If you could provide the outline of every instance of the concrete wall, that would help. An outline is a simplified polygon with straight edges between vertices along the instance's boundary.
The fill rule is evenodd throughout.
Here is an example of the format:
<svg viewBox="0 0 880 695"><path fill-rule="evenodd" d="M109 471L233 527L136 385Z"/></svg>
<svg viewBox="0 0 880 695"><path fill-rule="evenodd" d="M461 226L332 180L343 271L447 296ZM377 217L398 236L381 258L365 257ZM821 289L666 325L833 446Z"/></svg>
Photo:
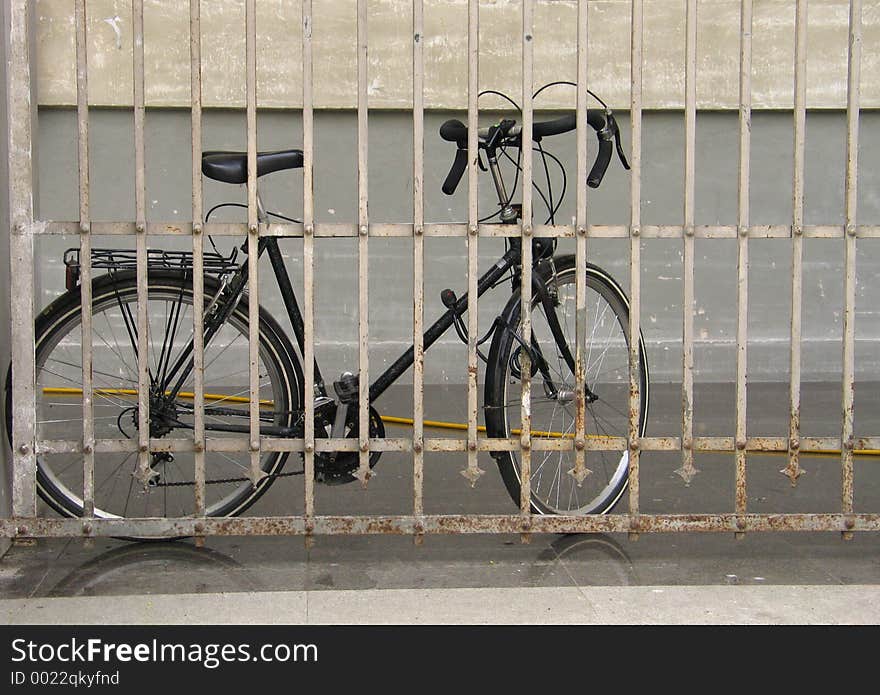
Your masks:
<svg viewBox="0 0 880 695"><path fill-rule="evenodd" d="M787 380L790 309L790 243L782 239L752 242L750 275L749 374L751 380ZM696 379L725 382L734 378L736 242L699 239L696 244ZM807 240L805 247L803 342L804 380L839 380L841 358L843 241ZM357 240L321 239L316 241L316 274L318 355L326 375L357 366ZM654 378L663 382L681 379L681 241L643 241L643 322ZM411 331L411 241L373 239L370 245L370 298L371 370L379 369L407 348ZM148 220L190 220L190 112L152 109L146 119ZM406 222L412 216L411 115L381 111L370 115L370 211L373 222ZM134 218L133 141L131 112L94 109L91 124L93 217L104 221ZM697 130L697 224L736 224L738 129L736 114L700 113ZM643 224L679 224L682 218L684 127L681 113L647 113L644 119ZM356 117L350 112L319 112L316 117L316 214L319 221L356 221ZM785 225L791 218L792 136L791 113L755 113L752 134L752 222ZM843 220L845 117L840 113L809 113L807 127L806 224L840 224ZM40 208L44 219L76 219L77 211L75 111L43 108L39 121ZM880 370L880 240L865 240L858 245L856 317L858 379L876 379ZM466 220L466 184L451 198L439 191L455 149L435 135L443 119L457 114L440 112L426 116L426 220L436 223ZM426 240L426 319L441 313L440 289L465 287L466 257L464 240ZM880 113L864 112L861 125L859 216L863 224L880 224ZM590 193L591 220L596 223L626 223L629 212L628 174L615 162L601 188ZM462 382L465 376L465 348L451 333L427 354L427 383ZM295 216L301 212L302 172L281 172L259 180L268 209ZM207 111L204 123L204 148L245 148L244 114L235 111ZM260 149L296 146L302 141L298 112L262 112L258 123ZM78 240L58 238L40 242L40 304L46 304L63 289L62 251ZM620 240L592 240L588 249L591 259L611 271L625 286L629 282L628 243ZM246 201L244 188L205 180L205 209L219 201ZM544 144L564 162L570 174L575 170L573 133L546 140ZM481 302L480 323L486 330L510 291L503 285ZM301 241L291 240L282 243L296 285L302 282ZM261 298L280 317L284 313L268 272L262 276ZM487 239L479 244L482 270L500 256L503 242ZM480 187L482 215L493 210L492 186L484 176ZM559 220L569 222L575 210L571 179ZM119 246L127 239L95 239L94 245ZM244 221L243 209L213 219ZM231 248L232 240L217 239L222 251ZM628 128L627 114L620 114L624 134ZM558 193L562 183L554 171L554 188ZM543 172L536 159L536 180ZM154 238L153 245L174 243Z"/></svg>
<svg viewBox="0 0 880 695"><path fill-rule="evenodd" d="M88 0L90 103L124 108L92 110L92 208L95 219L132 219L134 213L131 100L131 20L128 0ZM371 0L370 5L370 165L370 208L373 221L411 220L411 126L409 114L378 109L409 107L411 9L406 0ZM792 86L794 3L789 0L756 0L754 20L752 222L786 224L791 218L792 138ZM356 216L356 119L350 110L356 90L354 2L319 2L314 7L316 126L316 202L319 221L353 221ZM739 16L738 0L699 1L697 223L735 223L736 212L737 119L729 110L737 101ZM683 119L676 109L683 102L684 0L645 0L645 105L644 137L643 222L679 224L683 205ZM847 0L812 0L809 5L806 223L842 223L845 120L840 110L816 111L845 104ZM77 218L75 126L75 80L71 2L37 1L37 21L41 208L44 219ZM456 222L466 218L465 186L451 199L439 192L453 149L431 134L466 101L466 0L432 0L425 3L426 97L430 111L426 123L426 210L429 221ZM258 100L261 106L260 149L296 146L302 141L298 107L301 90L299 5L296 0L258 2L259 57ZM787 379L791 252L786 241L761 241L751 253L750 379ZM733 378L735 327L735 242L697 241L697 379L724 381ZM836 379L840 375L843 243L810 239L805 246L804 321L804 379ZM356 244L350 240L317 241L318 340L328 375L356 364ZM676 381L680 376L681 243L655 240L643 242L643 319L655 379ZM403 240L371 241L371 360L375 371L406 348L411 327L410 242ZM154 107L147 116L148 215L153 220L189 220L189 112ZM189 105L188 5L145 0L146 98L153 107ZM239 0L202 0L204 105L233 108L244 103L244 3ZM629 0L590 1L590 85L616 106L628 103L629 47ZM481 85L519 94L519 1L489 0L481 3ZM536 3L535 84L574 76L576 2L570 0ZM880 362L878 351L880 243L870 240L859 244L857 304L857 370L860 378L876 378ZM465 248L462 240L428 240L427 318L440 312L439 290L465 286ZM879 174L871 164L880 156L880 114L865 111L861 128L860 222L876 224L880 216ZM628 219L628 175L615 164L602 188L591 195L592 221L621 224ZM243 112L216 108L205 111L204 148L245 148ZM47 303L63 289L62 253L75 239L41 240L38 303ZM450 336L430 351L426 375L429 383L464 380L464 347ZM269 208L293 215L300 213L301 173L285 172L260 181ZM619 241L591 241L590 257L627 284L629 271L626 243ZM862 105L880 107L880 53L863 51ZM880 5L864 4L864 47L880 43ZM245 199L244 190L206 181L206 203ZM547 143L573 174L573 137L567 134ZM502 287L481 303L481 324L488 326L507 295ZM554 89L542 95L541 107L556 108L572 104L572 89ZM284 244L295 283L301 281L301 245L293 240ZM481 242L481 262L484 267L500 254L501 242ZM283 316L277 295L264 274L263 301ZM558 219L568 222L574 210L571 183ZM491 185L481 186L482 210L492 209Z"/></svg>
<svg viewBox="0 0 880 695"><path fill-rule="evenodd" d="M258 102L265 107L297 107L301 105L300 4L298 0L261 0L257 3L258 57ZM189 11L187 2L145 0L146 103L155 106L189 105ZM467 0L426 0L424 30L426 103L429 108L465 108L467 84ZM406 108L411 104L411 0L369 0L369 94L373 108ZM95 105L130 105L132 99L131 0L88 0L89 98ZM203 99L206 106L243 106L245 102L245 3L241 0L202 0ZM356 106L356 16L354 0L322 0L314 3L315 102L318 107L345 108ZM740 0L700 0L698 7L698 99L700 108L734 108L738 105ZM791 108L793 98L795 0L755 0L753 28L753 102L756 108ZM644 102L646 108L677 108L684 102L685 0L646 0L644 4ZM808 25L807 98L811 108L845 107L848 0L810 0ZM594 0L589 3L589 84L616 108L629 104L630 46L630 0ZM500 89L520 99L521 0L482 0L480 10L480 88ZM41 104L68 105L75 103L73 2L38 0L39 98ZM577 0L543 0L535 3L534 58L536 84L576 77ZM880 53L868 49L880 43L880 4L865 1L863 11L862 99L864 107L880 107ZM543 96L545 107L565 107L574 104L570 90L552 90Z"/></svg>

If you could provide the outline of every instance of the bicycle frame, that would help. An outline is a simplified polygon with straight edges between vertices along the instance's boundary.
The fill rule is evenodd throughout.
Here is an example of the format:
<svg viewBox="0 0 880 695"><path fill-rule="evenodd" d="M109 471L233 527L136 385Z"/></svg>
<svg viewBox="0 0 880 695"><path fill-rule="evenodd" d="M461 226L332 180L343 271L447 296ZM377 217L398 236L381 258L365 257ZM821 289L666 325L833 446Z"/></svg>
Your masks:
<svg viewBox="0 0 880 695"><path fill-rule="evenodd" d="M277 237L262 237L258 244L258 258L267 253L301 354L304 354L305 338L304 322L294 290L280 251ZM219 311L205 317L204 345L208 344L215 333L233 311L247 285L248 265L246 260L237 270L229 286L230 291ZM519 277L521 265L521 240L512 237L509 247L501 259L479 278L477 285L477 298L481 296L512 269L515 286ZM549 325L566 363L573 375L575 371L574 359L562 334L551 296L539 272L532 272L534 294L542 303ZM369 385L369 402L373 404L414 362L414 347L411 346ZM484 147L501 211L502 224L515 224L518 213L510 203L498 162L495 144ZM426 352L468 309L468 294L465 293L424 332L423 348ZM175 386L170 391L172 399L176 397L193 368L193 345L191 341L170 370L170 381L179 373ZM517 340L529 353L533 364L542 374L546 388L554 395L557 390L539 345L533 336L529 347L514 333ZM329 396L323 375L315 357L314 368L314 398ZM292 428L264 425L259 429L262 435L287 437L295 435ZM247 426L205 423L206 430L241 432L251 431ZM545 254L540 248L542 240L532 240L536 269ZM262 223L269 220L258 195L257 200L258 216ZM586 395L589 402L595 398L587 386ZM498 329L499 315L493 325L493 331ZM503 326L507 330L514 331L513 327Z"/></svg>
<svg viewBox="0 0 880 695"><path fill-rule="evenodd" d="M258 254L267 253L301 354L304 350L304 323L297 299L279 247L277 237L263 237L258 244ZM230 294L223 298L223 307L205 320L205 345L209 342L237 304L247 284L247 261L239 267L230 285ZM479 298L512 269L514 282L519 272L521 252L519 240L514 238L505 254L478 279L477 293ZM414 349L412 346L370 384L369 399L372 404L414 363ZM535 292L542 302L554 335L563 347L563 357L574 373L574 360L565 343L549 291L539 273L535 271L533 278ZM464 294L425 331L423 339L426 351L454 324L455 320L467 311L468 295ZM175 387L169 391L174 399L193 369L192 352L194 347L190 341L169 372L169 384L177 374ZM529 351L551 390L556 389L539 345L533 338ZM315 379L315 397L325 397L329 395L316 358L314 367ZM293 436L292 428L264 425L259 428L263 436ZM206 429L217 431L239 432L250 431L247 426L206 422ZM498 329L499 316L492 330ZM509 331L514 327L504 326Z"/></svg>

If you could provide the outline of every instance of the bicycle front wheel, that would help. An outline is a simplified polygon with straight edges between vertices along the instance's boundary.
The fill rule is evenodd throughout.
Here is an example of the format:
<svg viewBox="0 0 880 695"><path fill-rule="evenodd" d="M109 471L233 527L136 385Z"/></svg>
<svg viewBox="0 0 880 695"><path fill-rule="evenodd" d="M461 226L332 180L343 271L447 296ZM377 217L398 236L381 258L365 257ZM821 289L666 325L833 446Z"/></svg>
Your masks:
<svg viewBox="0 0 880 695"><path fill-rule="evenodd" d="M587 439L608 436L627 437L629 422L629 305L625 293L605 271L588 263L586 270L587 325L586 342L582 347L586 369L586 385L596 400L587 399L585 429ZM534 513L572 515L604 513L612 509L628 483L629 454L625 451L587 451L587 468L591 471L580 485L570 473L575 463L573 450L542 451L533 448L531 460L531 505ZM532 305L531 322L533 344L537 344L547 364L547 375L533 367L531 409L531 434L533 439L574 439L576 421L575 378L551 330L542 304L535 298ZM512 332L521 333L521 303L518 291L509 301L502 318L511 330L497 329L489 355L485 391L485 416L488 436L507 438L519 434L521 426L521 346ZM575 256L556 257L544 282L552 296L562 333L572 356L576 355L576 285ZM520 462L518 452L493 452L508 492L517 504L520 500ZM645 434L648 406L648 367L644 343L640 340L638 382L641 395L639 435Z"/></svg>
<svg viewBox="0 0 880 695"><path fill-rule="evenodd" d="M128 271L96 278L92 285L93 404L95 439L138 439L137 325L137 277ZM193 340L192 306L193 300L191 273L150 271L148 285L148 361L151 385L151 410L164 410L150 415L150 439L191 439L193 422L193 376L186 380L176 399L164 398L173 382L165 373ZM68 440L82 438L82 342L83 338L79 287L61 296L39 315L36 326L36 433L38 440ZM98 450L95 454L95 516L101 518L148 517L187 517L195 514L194 456L190 451L150 455L151 480L146 485L134 476L139 461L136 452L109 453ZM205 426L231 424L242 429L239 433L209 430L208 437L246 436L249 419L248 303L246 296L204 349ZM263 309L259 319L259 391L261 424L290 427L301 406L302 382L295 355L279 326ZM233 516L241 513L263 494L285 462L287 453L264 452L259 465L269 476L255 486L248 477L251 465L249 452L206 451L205 456L205 512L207 516ZM74 517L83 515L83 468L80 454L40 454L37 463L37 484L40 497L59 513ZM220 289L215 278L205 277L205 306ZM7 428L11 433L11 411L7 408Z"/></svg>

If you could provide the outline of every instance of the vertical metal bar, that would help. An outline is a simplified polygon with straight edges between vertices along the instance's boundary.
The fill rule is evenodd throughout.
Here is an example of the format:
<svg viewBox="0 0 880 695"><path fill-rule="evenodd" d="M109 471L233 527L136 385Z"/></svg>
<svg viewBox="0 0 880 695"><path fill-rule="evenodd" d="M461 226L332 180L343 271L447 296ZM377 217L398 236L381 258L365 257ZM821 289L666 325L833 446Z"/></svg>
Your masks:
<svg viewBox="0 0 880 695"><path fill-rule="evenodd" d="M631 23L631 122L632 136L631 175L630 270L630 321L629 374L630 388L629 409L629 510L634 531L638 527L639 503L639 472L640 454L639 443L640 387L639 383L640 289L641 160L642 132L642 90L643 0L633 0Z"/></svg>
<svg viewBox="0 0 880 695"><path fill-rule="evenodd" d="M133 30L133 99L135 162L135 213L137 271L137 330L138 374L138 454L137 477L145 487L152 476L149 448L150 423L149 406L149 356L147 248L145 206L144 81L143 16L143 0L132 0Z"/></svg>
<svg viewBox="0 0 880 695"><path fill-rule="evenodd" d="M90 227L89 136L88 77L87 60L86 13L85 0L77 0L75 4L76 21L77 102L80 236L81 318L82 394L82 409L83 495L84 517L94 517L94 420L93 395L92 310L91 244Z"/></svg>
<svg viewBox="0 0 880 695"><path fill-rule="evenodd" d="M688 486L698 471L694 466L693 443L693 418L694 316L694 243L695 207L695 150L696 128L696 70L697 48L697 0L687 0L686 27L685 124L686 128L685 147L684 228L683 249L683 280L682 409L682 466L676 471Z"/></svg>
<svg viewBox="0 0 880 695"><path fill-rule="evenodd" d="M12 334L11 349L13 384L12 440L13 448L12 513L14 517L36 517L35 395L34 286L34 240L31 229L34 218L31 67L30 58L31 22L30 3L18 2L9 4L10 23L6 46L7 73L6 86L8 129L10 256L10 309Z"/></svg>
<svg viewBox="0 0 880 695"><path fill-rule="evenodd" d="M359 468L357 476L365 487L370 479L369 422L369 302L368 298L369 278L369 258L368 254L369 230L368 195L368 96L367 89L368 67L368 0L357 0L357 100L358 122L358 215L359 235L358 252L359 284L359 314L358 318L359 340Z"/></svg>
<svg viewBox="0 0 880 695"><path fill-rule="evenodd" d="M790 419L788 457L788 465L781 472L789 477L793 486L802 472L799 468L801 352L803 252L805 123L806 117L806 42L807 30L807 0L796 0L795 40L794 103L794 158L792 200L792 279L790 357Z"/></svg>
<svg viewBox="0 0 880 695"><path fill-rule="evenodd" d="M477 443L477 376L478 372L476 346L478 329L477 276L479 218L478 211L478 104L479 82L479 0L468 0L468 149L469 155L468 178L468 264L467 268L468 284L468 346L467 387L468 419L467 435L468 441L467 468L461 473L470 481L472 488L483 473L478 464Z"/></svg>
<svg viewBox="0 0 880 695"><path fill-rule="evenodd" d="M856 235L858 191L858 146L860 103L860 82L862 27L861 0L851 0L849 23L849 49L847 93L847 151L845 189L845 276L844 293L842 425L841 440L842 492L842 509L845 514L852 514L854 498L853 475L854 377L856 247ZM847 531L843 533L844 539L852 539L852 533Z"/></svg>
<svg viewBox="0 0 880 695"><path fill-rule="evenodd" d="M194 447L195 515L205 516L205 444L204 389L204 278L202 225L203 213L201 166L202 143L201 138L201 53L200 0L190 0L191 107L192 165L193 275L193 331L194 427L193 431Z"/></svg>
<svg viewBox="0 0 880 695"><path fill-rule="evenodd" d="M532 264L532 241L533 221L532 186L533 74L533 37L534 11L533 0L523 0L522 13L522 103L523 107L522 168L522 215L521 336L526 345L531 344ZM520 510L525 522L529 521L531 506L531 369L530 359L523 359L522 370L520 498Z"/></svg>
<svg viewBox="0 0 880 695"><path fill-rule="evenodd" d="M246 0L246 85L247 105L246 109L248 166L247 171L248 262L249 372L249 404L250 426L251 476L252 482L255 487L266 474L260 467L261 451L259 411L260 406L259 357L259 225L257 203L257 126L256 81L257 77L256 42L256 0Z"/></svg>
<svg viewBox="0 0 880 695"><path fill-rule="evenodd" d="M579 486L590 472L586 465L585 447L586 437L586 409L585 388L586 376L585 353L587 327L586 282L588 210L587 205L587 188L583 183L587 178L587 146L588 70L588 0L578 0L577 58L577 95L576 116L577 120L576 139L577 156L576 245L576 318L575 381L576 403L575 434L575 464L570 473Z"/></svg>
<svg viewBox="0 0 880 695"><path fill-rule="evenodd" d="M736 364L735 485L735 506L737 514L745 514L747 505L746 488L746 401L748 268L748 242L750 175L751 86L752 32L752 0L743 0L741 8L740 79L740 138L738 200L738 265L737 288L737 341ZM741 519L737 525L744 524Z"/></svg>
<svg viewBox="0 0 880 695"><path fill-rule="evenodd" d="M423 338L424 322L424 55L423 47L424 17L423 0L413 0L413 83L412 87L413 107L413 217L414 224L413 257L413 344L414 348L413 385L413 513L418 518L424 514L423 498L424 434L424 342ZM417 543L422 534L416 533Z"/></svg>
<svg viewBox="0 0 880 695"><path fill-rule="evenodd" d="M304 285L304 346L303 353L305 386L304 390L305 424L304 428L305 510L307 529L312 525L315 512L314 487L314 444L315 436L314 423L315 379L314 356L314 137L313 84L313 54L312 33L313 25L312 0L303 0L301 8L302 12L303 128L303 163Z"/></svg>

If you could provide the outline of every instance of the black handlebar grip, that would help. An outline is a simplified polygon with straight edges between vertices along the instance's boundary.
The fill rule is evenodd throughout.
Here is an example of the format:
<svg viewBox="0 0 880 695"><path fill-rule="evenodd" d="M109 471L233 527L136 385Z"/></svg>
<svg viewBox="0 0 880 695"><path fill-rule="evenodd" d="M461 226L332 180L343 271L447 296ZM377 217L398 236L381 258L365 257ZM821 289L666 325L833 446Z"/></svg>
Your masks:
<svg viewBox="0 0 880 695"><path fill-rule="evenodd" d="M455 191L467 167L468 161L468 153L467 149L458 148L456 152L455 158L451 168L442 187L443 194L452 195Z"/></svg>
<svg viewBox="0 0 880 695"><path fill-rule="evenodd" d="M533 123L533 138L539 138L568 132L576 128L576 116L573 114L569 114L550 121L539 122Z"/></svg>
<svg viewBox="0 0 880 695"><path fill-rule="evenodd" d="M588 186L592 188L597 188L601 183L611 160L613 149L613 145L611 140L600 140L598 154L587 180Z"/></svg>
<svg viewBox="0 0 880 695"><path fill-rule="evenodd" d="M457 119L452 119L443 123L439 131L441 138L447 141L462 144L467 142L467 126Z"/></svg>
<svg viewBox="0 0 880 695"><path fill-rule="evenodd" d="M575 130L577 125L577 118L575 114L568 114L554 120L534 123L533 128L533 138L539 138L559 134ZM587 112L587 121L588 125L598 132L602 130L606 127L605 111L598 109L589 109Z"/></svg>

